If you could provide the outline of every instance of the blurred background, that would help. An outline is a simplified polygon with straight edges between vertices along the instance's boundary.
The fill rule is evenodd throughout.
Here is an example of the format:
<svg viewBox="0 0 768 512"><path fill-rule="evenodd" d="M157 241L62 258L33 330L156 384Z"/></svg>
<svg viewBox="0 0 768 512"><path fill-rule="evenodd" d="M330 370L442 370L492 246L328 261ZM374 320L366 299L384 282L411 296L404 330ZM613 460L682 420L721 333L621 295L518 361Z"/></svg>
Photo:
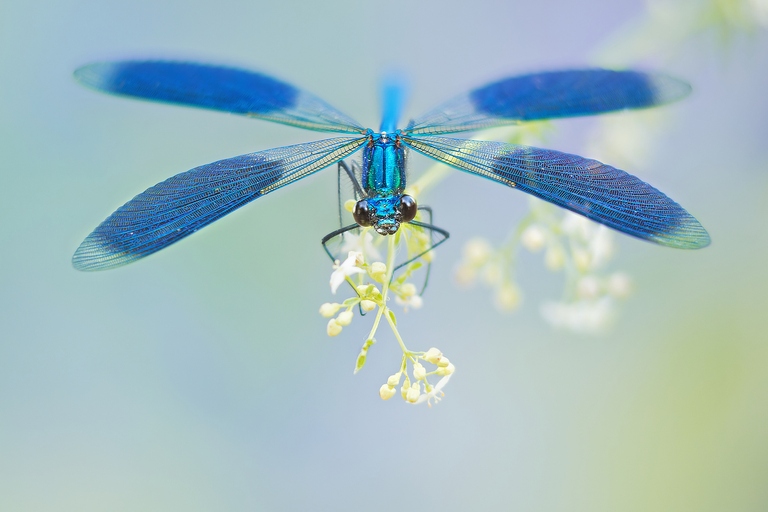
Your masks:
<svg viewBox="0 0 768 512"><path fill-rule="evenodd" d="M299 2L51 0L0 2L0 177L0 511L264 510L392 510L397 507L451 510L684 511L765 511L768 507L768 345L766 250L768 246L768 3L764 0L624 0L608 2L456 0ZM431 409L378 399L377 389L397 367L400 355L394 339L383 329L363 371L353 376L354 361L371 323L358 319L338 337L327 338L319 304L334 300L328 288L330 263L320 248L319 238L336 227L336 173L330 169L266 197L157 255L113 272L78 273L69 260L83 238L114 209L152 184L203 163L267 148L313 140L324 135L240 117L111 97L85 89L73 81L72 70L90 61L142 57L180 58L239 65L267 72L311 91L368 126L378 127L378 85L383 74L398 69L411 81L407 115L417 115L444 99L500 77L540 70L605 65L663 71L691 82L694 93L645 123L646 112L554 122L545 146L602 159L650 182L682 204L708 228L714 242L702 251L671 250L618 235L614 267L632 276L633 290L611 328L598 335L575 334L542 320L540 304L559 295L562 277L549 272L539 256L522 256L516 269L524 301L514 313L499 313L488 288L459 289L453 278L465 242L478 235L500 244L529 208L526 196L456 170L424 197L452 238L438 252L422 310L399 315L402 336L416 349L438 346L458 368L442 402ZM413 158L414 177L431 165L426 159Z"/></svg>

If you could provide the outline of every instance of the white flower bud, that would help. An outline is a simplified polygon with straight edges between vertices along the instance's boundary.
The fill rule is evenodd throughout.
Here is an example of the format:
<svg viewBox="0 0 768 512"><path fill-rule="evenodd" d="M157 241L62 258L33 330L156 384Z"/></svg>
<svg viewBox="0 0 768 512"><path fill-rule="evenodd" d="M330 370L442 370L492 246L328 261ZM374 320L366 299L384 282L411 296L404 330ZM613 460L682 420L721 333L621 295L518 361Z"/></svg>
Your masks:
<svg viewBox="0 0 768 512"><path fill-rule="evenodd" d="M545 231L539 225L532 225L525 229L521 235L521 242L524 247L532 252L536 252L542 249L546 241Z"/></svg>
<svg viewBox="0 0 768 512"><path fill-rule="evenodd" d="M419 380L426 378L426 370L424 366L417 362L413 364L413 373L414 379Z"/></svg>
<svg viewBox="0 0 768 512"><path fill-rule="evenodd" d="M328 318L334 316L341 306L341 304L335 303L325 303L321 305L319 312L322 316Z"/></svg>
<svg viewBox="0 0 768 512"><path fill-rule="evenodd" d="M597 278L591 275L580 278L577 284L577 294L579 298L589 300L597 298L600 292L600 284Z"/></svg>
<svg viewBox="0 0 768 512"><path fill-rule="evenodd" d="M616 298L623 299L628 297L632 290L632 285L630 277L626 274L621 272L616 272L609 277L607 285L609 294Z"/></svg>
<svg viewBox="0 0 768 512"><path fill-rule="evenodd" d="M406 298L413 296L417 293L417 291L416 287L413 283L407 282L400 287L400 291L402 295Z"/></svg>
<svg viewBox="0 0 768 512"><path fill-rule="evenodd" d="M438 367L447 367L451 364L448 358L444 356L441 356L440 360L436 363Z"/></svg>
<svg viewBox="0 0 768 512"><path fill-rule="evenodd" d="M436 348L432 346L421 358L432 364L437 364L441 357L442 357L442 353Z"/></svg>
<svg viewBox="0 0 768 512"><path fill-rule="evenodd" d="M385 264L381 262L375 262L369 266L369 274L375 281L383 282L386 276L387 268Z"/></svg>
<svg viewBox="0 0 768 512"><path fill-rule="evenodd" d="M615 252L615 248L612 235L610 231L607 227L600 225L596 230L590 241L589 246L591 265L596 268L599 267L612 258Z"/></svg>
<svg viewBox="0 0 768 512"><path fill-rule="evenodd" d="M373 311L376 307L376 303L370 300L362 300L360 304L361 309L366 312L368 312Z"/></svg>
<svg viewBox="0 0 768 512"><path fill-rule="evenodd" d="M353 318L353 314L351 310L346 310L338 314L336 319L337 323L342 326L348 326L351 322Z"/></svg>
<svg viewBox="0 0 768 512"><path fill-rule="evenodd" d="M548 269L552 271L557 271L563 268L565 261L566 257L564 252L562 248L558 245L552 246L546 251L545 256L545 264Z"/></svg>
<svg viewBox="0 0 768 512"><path fill-rule="evenodd" d="M409 300L409 301L408 305L414 309L418 309L422 307L423 305L423 301L422 297L418 295L413 295Z"/></svg>
<svg viewBox="0 0 768 512"><path fill-rule="evenodd" d="M436 371L436 374L440 376L444 376L451 375L455 370L455 366L451 363L450 363L445 367L438 367Z"/></svg>
<svg viewBox="0 0 768 512"><path fill-rule="evenodd" d="M418 400L420 393L421 395L420 385L418 382L414 382L407 391L405 398L407 402L414 403Z"/></svg>
<svg viewBox="0 0 768 512"><path fill-rule="evenodd" d="M352 213L356 204L356 201L352 199L348 199L350 200L345 201L343 205L344 209L349 212Z"/></svg>
<svg viewBox="0 0 768 512"><path fill-rule="evenodd" d="M456 268L454 276L456 283L461 286L467 287L473 284L476 278L477 274L477 270L473 267L469 265L461 265Z"/></svg>
<svg viewBox="0 0 768 512"><path fill-rule="evenodd" d="M388 400L393 397L396 392L395 388L391 387L386 384L385 384L380 387L379 393L382 400Z"/></svg>
<svg viewBox="0 0 768 512"><path fill-rule="evenodd" d="M395 388L399 383L402 375L399 371L398 373L392 375L388 378L387 383L386 385L392 388Z"/></svg>
<svg viewBox="0 0 768 512"><path fill-rule="evenodd" d="M484 268L483 275L483 281L489 286L494 286L501 281L502 277L502 270L500 265L496 264L489 264Z"/></svg>
<svg viewBox="0 0 768 512"><path fill-rule="evenodd" d="M569 211L566 212L561 225L564 232L581 240L586 241L590 238L595 226L590 220L582 216Z"/></svg>
<svg viewBox="0 0 768 512"><path fill-rule="evenodd" d="M491 254L493 249L489 242L481 238L473 238L466 243L464 247L464 258L469 265L477 267L482 266L487 260Z"/></svg>
<svg viewBox="0 0 768 512"><path fill-rule="evenodd" d="M573 259L577 270L582 273L586 273L590 268L592 264L592 258L591 254L587 251L582 249L574 249L573 254Z"/></svg>
<svg viewBox="0 0 768 512"><path fill-rule="evenodd" d="M327 328L327 332L328 336L332 337L338 335L342 330L342 326L338 323L336 319L331 319L328 323Z"/></svg>
<svg viewBox="0 0 768 512"><path fill-rule="evenodd" d="M495 297L495 303L497 308L503 311L511 311L517 308L521 302L521 294L519 289L514 284L508 283L501 286L497 291Z"/></svg>

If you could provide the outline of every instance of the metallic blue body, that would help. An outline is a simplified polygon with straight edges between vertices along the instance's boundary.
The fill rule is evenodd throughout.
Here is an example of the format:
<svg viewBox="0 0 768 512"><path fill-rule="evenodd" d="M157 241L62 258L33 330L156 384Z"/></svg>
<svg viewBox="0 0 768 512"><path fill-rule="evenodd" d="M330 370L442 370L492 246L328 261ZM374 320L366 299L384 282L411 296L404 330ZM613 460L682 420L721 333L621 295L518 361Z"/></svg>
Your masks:
<svg viewBox="0 0 768 512"><path fill-rule="evenodd" d="M526 120L586 115L658 105L681 99L691 91L686 83L661 74L593 69L547 72L508 78L473 90L452 99L408 123L404 130L396 130L403 99L402 87L386 87L381 132L373 132L315 96L268 75L240 69L196 63L157 61L127 61L89 64L77 70L74 77L87 86L113 94L235 113L313 130L337 132L349 135L251 153L207 164L169 178L133 198L102 222L82 243L73 256L73 265L79 270L102 270L121 266L161 250L253 200L329 166L363 149L362 185L378 232L392 234L399 228L401 200L406 184L407 149L413 149L445 164L526 192L630 235L670 247L690 249L705 247L710 241L708 233L694 217L666 195L628 173L596 161L555 151L490 141L447 138L439 135L519 123Z"/></svg>
<svg viewBox="0 0 768 512"><path fill-rule="evenodd" d="M406 158L405 149L399 141L390 137L387 133L371 134L371 141L363 148L362 169L362 184L369 197L384 197L402 193L406 185Z"/></svg>
<svg viewBox="0 0 768 512"><path fill-rule="evenodd" d="M399 142L399 138L392 139L386 132L377 134L371 133L369 141L363 149L362 164L362 185L366 193L368 204L375 213L375 220L373 225L377 232L383 234L396 232L399 227L399 223L396 216L402 195L406 185L406 148Z"/></svg>

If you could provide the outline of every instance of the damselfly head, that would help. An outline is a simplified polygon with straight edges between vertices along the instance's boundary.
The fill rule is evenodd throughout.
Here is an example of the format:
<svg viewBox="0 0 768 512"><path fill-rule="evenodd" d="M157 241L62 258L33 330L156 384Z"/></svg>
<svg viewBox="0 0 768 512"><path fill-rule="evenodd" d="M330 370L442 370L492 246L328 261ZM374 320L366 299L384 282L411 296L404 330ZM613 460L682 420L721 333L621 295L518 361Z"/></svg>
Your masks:
<svg viewBox="0 0 768 512"><path fill-rule="evenodd" d="M391 235L397 232L401 223L413 221L417 211L417 204L414 198L408 195L394 196L366 198L357 202L353 211L354 220L362 227L373 227L380 235Z"/></svg>

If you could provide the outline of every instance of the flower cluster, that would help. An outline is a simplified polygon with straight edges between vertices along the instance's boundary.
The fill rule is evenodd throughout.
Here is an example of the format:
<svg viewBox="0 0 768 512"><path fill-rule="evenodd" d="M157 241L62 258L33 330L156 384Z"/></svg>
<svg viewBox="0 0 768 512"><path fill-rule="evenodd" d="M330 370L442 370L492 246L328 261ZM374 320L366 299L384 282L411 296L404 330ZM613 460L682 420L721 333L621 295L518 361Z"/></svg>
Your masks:
<svg viewBox="0 0 768 512"><path fill-rule="evenodd" d="M427 403L430 407L433 401L438 402L443 395L442 389L448 382L455 369L454 365L436 348L432 347L427 352L419 353L404 354L400 371L390 376L386 383L382 385L379 391L380 397L386 401L395 395L397 386L403 381L400 391L403 399L412 404ZM441 376L440 380L433 386L428 382L427 377L434 375ZM436 366L436 370L430 372L419 362L421 360ZM412 379L408 376L407 367L409 361L412 365Z"/></svg>
<svg viewBox="0 0 768 512"><path fill-rule="evenodd" d="M631 293L630 277L620 272L605 274L602 270L615 254L613 236L607 228L578 215L560 210L537 199L532 199L530 211L517 227L510 240L499 248L495 248L485 239L472 239L465 245L463 258L457 269L456 277L459 284L470 285L480 277L494 292L495 305L501 310L510 311L516 309L522 301L522 295L515 279L516 260L521 247L533 253L542 253L545 266L551 271L565 273L565 283L562 300L543 303L541 315L554 326L577 332L588 333L600 331L608 326L614 315L616 300L625 298Z"/></svg>
<svg viewBox="0 0 768 512"><path fill-rule="evenodd" d="M394 301L406 311L421 308L423 301L417 287L410 279L415 272L432 261L434 255L431 238L422 227L404 223L395 235L386 237L372 236L370 228L361 228L359 235L345 233L342 247L348 251L345 261L336 261L330 280L331 292L336 293L344 282L348 283L354 294L340 303L325 303L320 308L320 314L329 319L326 330L328 336L338 336L353 320L357 308L362 313L373 313L373 325L357 357L354 374L362 369L367 359L369 349L377 342L375 336L383 318L387 322L403 353L397 373L390 376L379 392L380 398L387 400L395 395L397 386L401 385L401 395L405 401L412 404L437 402L443 394L442 390L454 372L454 366L437 348L431 348L425 352L412 351L407 348L398 330L395 312L388 305L389 299L394 295ZM377 243L381 244L385 239L387 243L387 263L375 259L379 254ZM405 262L399 266L395 265L397 247L406 247ZM422 362L435 366L434 370L428 372ZM440 378L433 386L428 379L436 377Z"/></svg>

